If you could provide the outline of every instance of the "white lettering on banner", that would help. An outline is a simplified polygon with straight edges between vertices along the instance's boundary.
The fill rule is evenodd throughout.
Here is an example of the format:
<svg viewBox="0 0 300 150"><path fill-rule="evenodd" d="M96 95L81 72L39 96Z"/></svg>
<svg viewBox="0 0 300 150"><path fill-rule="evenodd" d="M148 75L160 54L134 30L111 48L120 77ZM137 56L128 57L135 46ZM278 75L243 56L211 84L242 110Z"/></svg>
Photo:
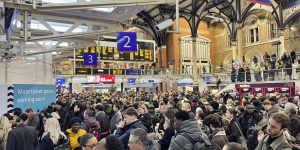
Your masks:
<svg viewBox="0 0 300 150"><path fill-rule="evenodd" d="M50 93L54 93L54 91L49 89L48 90L44 90L44 95L45 95L49 93L50 95Z"/></svg>
<svg viewBox="0 0 300 150"><path fill-rule="evenodd" d="M18 89L18 94L30 94L30 90L26 90Z"/></svg>
<svg viewBox="0 0 300 150"><path fill-rule="evenodd" d="M275 89L273 88L268 88L268 91L273 91Z"/></svg>
<svg viewBox="0 0 300 150"><path fill-rule="evenodd" d="M281 88L282 91L288 91L290 89L288 88Z"/></svg>
<svg viewBox="0 0 300 150"><path fill-rule="evenodd" d="M248 91L249 89L248 88L244 88L243 91Z"/></svg>
<svg viewBox="0 0 300 150"><path fill-rule="evenodd" d="M240 87L250 87L250 85L240 85Z"/></svg>
<svg viewBox="0 0 300 150"><path fill-rule="evenodd" d="M255 88L255 91L261 91L261 88Z"/></svg>
<svg viewBox="0 0 300 150"><path fill-rule="evenodd" d="M112 79L100 78L100 81L107 82L112 82Z"/></svg>
<svg viewBox="0 0 300 150"><path fill-rule="evenodd" d="M29 98L24 98L18 99L18 103L22 103L29 102L34 103L36 101L37 102L41 101L45 101L45 97L34 98L36 99L32 98L28 97Z"/></svg>

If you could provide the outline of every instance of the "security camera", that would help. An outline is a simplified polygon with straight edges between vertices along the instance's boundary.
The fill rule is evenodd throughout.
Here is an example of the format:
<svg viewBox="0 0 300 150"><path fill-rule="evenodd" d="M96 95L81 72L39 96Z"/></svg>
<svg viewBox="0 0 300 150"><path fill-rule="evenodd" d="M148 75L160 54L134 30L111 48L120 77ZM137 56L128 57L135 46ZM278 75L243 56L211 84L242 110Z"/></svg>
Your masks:
<svg viewBox="0 0 300 150"><path fill-rule="evenodd" d="M163 30L173 25L175 23L170 19L168 19L160 23L155 26L156 30L159 31Z"/></svg>
<svg viewBox="0 0 300 150"><path fill-rule="evenodd" d="M12 49L13 47L13 45L9 44L1 44L0 47L2 49Z"/></svg>

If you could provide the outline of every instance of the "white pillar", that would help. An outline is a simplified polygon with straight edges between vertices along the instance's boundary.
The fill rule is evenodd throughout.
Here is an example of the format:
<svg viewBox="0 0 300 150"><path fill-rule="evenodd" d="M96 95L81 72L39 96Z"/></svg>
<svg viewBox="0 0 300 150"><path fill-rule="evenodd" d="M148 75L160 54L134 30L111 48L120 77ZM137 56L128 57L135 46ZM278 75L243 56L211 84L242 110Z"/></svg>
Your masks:
<svg viewBox="0 0 300 150"><path fill-rule="evenodd" d="M279 59L281 55L282 56L284 53L285 49L285 45L284 42L285 44L284 39L284 30L280 31L280 38L279 38L281 43L280 46L280 56L278 57Z"/></svg>
<svg viewBox="0 0 300 150"><path fill-rule="evenodd" d="M193 71L194 75L193 73L194 76L193 87L199 86L198 82L197 81L197 64L196 51L197 53L196 48L196 43L197 37L192 37L193 45Z"/></svg>

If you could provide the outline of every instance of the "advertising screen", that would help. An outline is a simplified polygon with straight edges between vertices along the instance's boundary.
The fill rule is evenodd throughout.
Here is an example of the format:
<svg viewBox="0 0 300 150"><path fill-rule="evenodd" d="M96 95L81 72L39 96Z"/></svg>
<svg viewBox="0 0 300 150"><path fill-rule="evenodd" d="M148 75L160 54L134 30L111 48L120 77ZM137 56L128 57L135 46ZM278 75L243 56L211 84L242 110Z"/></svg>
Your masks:
<svg viewBox="0 0 300 150"><path fill-rule="evenodd" d="M129 79L129 83L135 83L135 79Z"/></svg>
<svg viewBox="0 0 300 150"><path fill-rule="evenodd" d="M56 81L57 84L64 84L65 83L65 79L61 78L57 78Z"/></svg>
<svg viewBox="0 0 300 150"><path fill-rule="evenodd" d="M90 75L88 76L87 77L87 82L90 83L100 83L100 76L98 75Z"/></svg>
<svg viewBox="0 0 300 150"><path fill-rule="evenodd" d="M100 78L100 83L115 83L115 76L103 75L101 75Z"/></svg>

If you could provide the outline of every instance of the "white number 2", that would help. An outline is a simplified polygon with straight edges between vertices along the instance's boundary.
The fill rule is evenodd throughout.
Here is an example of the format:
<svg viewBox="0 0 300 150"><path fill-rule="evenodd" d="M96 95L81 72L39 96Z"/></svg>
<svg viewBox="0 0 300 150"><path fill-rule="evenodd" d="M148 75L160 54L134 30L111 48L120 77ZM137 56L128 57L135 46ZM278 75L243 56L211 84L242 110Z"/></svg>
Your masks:
<svg viewBox="0 0 300 150"><path fill-rule="evenodd" d="M123 46L126 48L130 48L132 47L127 45L130 43L130 37L129 36L125 36L123 37L128 39L128 40L126 44Z"/></svg>
<svg viewBox="0 0 300 150"><path fill-rule="evenodd" d="M89 63L93 63L93 56L92 55L88 55L90 61L87 62Z"/></svg>

